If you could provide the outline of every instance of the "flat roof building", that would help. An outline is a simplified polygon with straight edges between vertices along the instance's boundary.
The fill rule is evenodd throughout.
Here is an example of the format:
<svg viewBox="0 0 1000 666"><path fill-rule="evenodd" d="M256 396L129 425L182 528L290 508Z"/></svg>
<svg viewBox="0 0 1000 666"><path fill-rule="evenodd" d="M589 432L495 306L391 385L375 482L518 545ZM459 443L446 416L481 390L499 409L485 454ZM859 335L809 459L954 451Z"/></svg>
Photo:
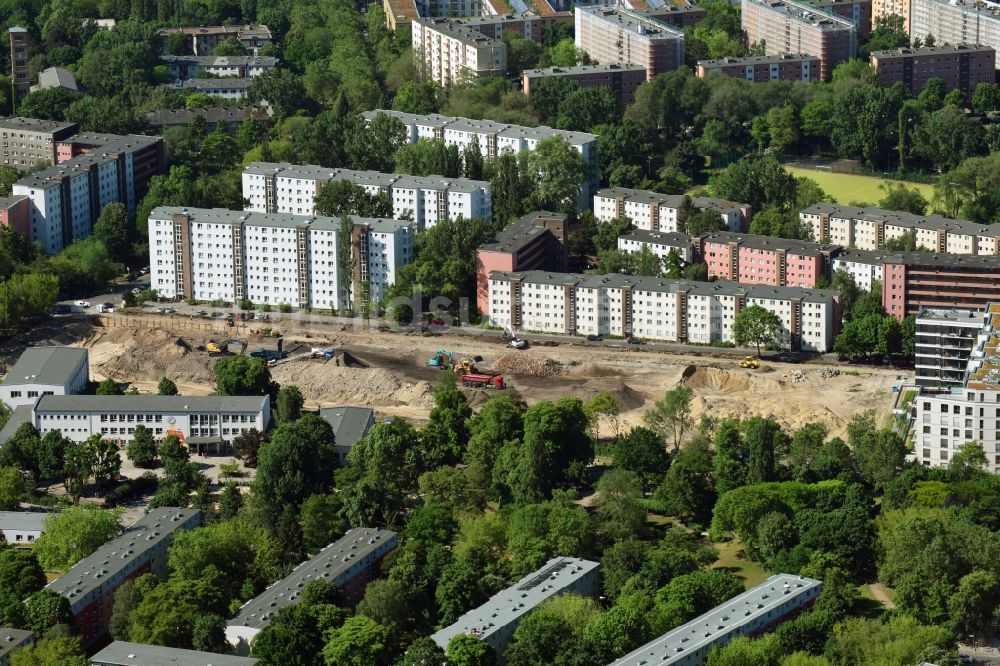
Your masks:
<svg viewBox="0 0 1000 666"><path fill-rule="evenodd" d="M918 387L945 389L962 386L969 359L976 344L978 334L988 321L988 317L981 311L935 308L925 308L917 315L915 339L915 382Z"/></svg>
<svg viewBox="0 0 1000 666"><path fill-rule="evenodd" d="M993 46L959 44L954 46L945 45L916 48L905 47L871 52L870 63L884 86L890 87L897 82L903 83L914 96L918 95L931 78L942 78L946 92L958 88L968 100L980 83L994 83L996 52Z"/></svg>
<svg viewBox="0 0 1000 666"><path fill-rule="evenodd" d="M56 145L59 140L69 137L76 133L79 126L73 123L18 117L0 117L0 163L23 171L33 168L39 163L52 164L56 163Z"/></svg>
<svg viewBox="0 0 1000 666"><path fill-rule="evenodd" d="M242 666L254 666L259 660L255 658L244 657L177 648L120 641L114 641L91 657L91 665L96 666Z"/></svg>
<svg viewBox="0 0 1000 666"><path fill-rule="evenodd" d="M831 278L831 260L842 250L841 246L820 244L803 241L748 234L739 234L727 232L714 232L698 237L697 242L701 258L706 263L709 278L715 277L745 284L760 284L812 288L823 278Z"/></svg>
<svg viewBox="0 0 1000 666"><path fill-rule="evenodd" d="M685 202L685 195L670 195L649 191L617 187L607 187L599 190L593 197L592 210L598 222L606 222L619 217L628 218L639 229L664 232L683 232L680 214ZM710 210L718 212L727 231L737 232L745 228L749 222L752 211L748 204L707 197L690 197L691 204L696 213Z"/></svg>
<svg viewBox="0 0 1000 666"><path fill-rule="evenodd" d="M722 58L698 61L696 71L697 77L704 78L711 73L743 79L750 82L757 83L779 80L811 81L820 79L820 57L802 53L781 53L773 55Z"/></svg>
<svg viewBox="0 0 1000 666"><path fill-rule="evenodd" d="M198 78L204 74L209 74L215 77L223 78L227 77L246 78L252 78L278 66L277 58L270 56L201 56L187 55L183 56L165 55L161 59L168 71L178 81Z"/></svg>
<svg viewBox="0 0 1000 666"><path fill-rule="evenodd" d="M162 86L168 90L184 94L193 93L200 93L225 99L251 99L250 90L253 79L248 77L227 77L212 79L186 79ZM266 106L266 100L260 100L261 104Z"/></svg>
<svg viewBox="0 0 1000 666"><path fill-rule="evenodd" d="M647 79L645 67L629 63L608 63L593 65L583 65L572 67L553 67L524 70L522 74L522 92L530 98L532 84L544 79L559 78L574 81L580 88L599 87L609 88L614 94L620 109L623 109L634 101L636 89Z"/></svg>
<svg viewBox="0 0 1000 666"><path fill-rule="evenodd" d="M87 348L47 346L26 348L0 384L0 399L11 409L21 405L34 405L40 395L68 395L81 393L86 389L89 379L89 365Z"/></svg>
<svg viewBox="0 0 1000 666"><path fill-rule="evenodd" d="M51 513L40 511L0 511L0 534L8 545L23 546L31 544L39 538L44 530L44 521Z"/></svg>
<svg viewBox="0 0 1000 666"><path fill-rule="evenodd" d="M575 17L575 37L576 47L582 50L599 63L632 63L645 68L648 81L660 73L672 71L684 64L685 37L681 30L657 19L631 10L608 7L589 7L577 6L574 11Z"/></svg>
<svg viewBox="0 0 1000 666"><path fill-rule="evenodd" d="M482 77L505 76L507 69L506 43L488 36L462 23L446 18L416 18L411 25L411 34L414 66L432 81L443 87L459 84L469 84Z"/></svg>
<svg viewBox="0 0 1000 666"><path fill-rule="evenodd" d="M266 627L281 609L298 603L302 588L312 581L323 580L341 589L350 605L354 605L362 598L365 586L377 576L381 559L398 545L396 532L370 528L352 528L340 539L327 546L313 557L301 563L286 577L271 585L263 592L241 606L235 616L227 621L226 637L239 654L247 654L253 638Z"/></svg>
<svg viewBox="0 0 1000 666"><path fill-rule="evenodd" d="M829 80L836 65L855 57L857 49L858 31L853 21L834 14L815 5L797 0L742 0L742 26L750 43L763 43L766 55L777 55L783 53L805 53L820 57L820 79Z"/></svg>
<svg viewBox="0 0 1000 666"><path fill-rule="evenodd" d="M629 253L642 251L643 246L664 261L672 251L676 250L679 254L681 260L686 263L691 263L695 259L692 239L689 235L679 232L664 232L636 229L618 237L618 249Z"/></svg>
<svg viewBox="0 0 1000 666"><path fill-rule="evenodd" d="M187 127L196 117L204 119L207 127L213 129L222 124L228 133L235 134L241 124L247 119L253 117L265 129L271 125L271 119L265 108L247 107L212 107L201 109L163 109L147 112L145 117L150 128L161 131L166 128L179 127Z"/></svg>
<svg viewBox="0 0 1000 666"><path fill-rule="evenodd" d="M572 557L557 557L550 560L540 569L526 576L510 587L494 595L482 605L464 614L454 623L430 636L438 646L445 650L452 637L461 634L471 634L492 647L498 654L502 655L523 618L535 610L544 602L561 594L571 593L587 596L595 596L599 590L599 563Z"/></svg>
<svg viewBox="0 0 1000 666"><path fill-rule="evenodd" d="M30 631L26 630L10 628L0 628L0 666L6 666L9 664L11 655L15 650L32 645L34 641L34 633Z"/></svg>
<svg viewBox="0 0 1000 666"><path fill-rule="evenodd" d="M347 457L355 444L366 435L375 422L374 410L366 407L348 406L339 406L335 407L320 408L319 416L329 423L334 433L334 449L338 456L340 466L348 465Z"/></svg>
<svg viewBox="0 0 1000 666"><path fill-rule="evenodd" d="M928 35L932 35L937 44L975 44L1000 49L1000 7L994 2L977 2L973 0L910 0L909 34L926 42Z"/></svg>
<svg viewBox="0 0 1000 666"><path fill-rule="evenodd" d="M193 529L201 523L201 512L197 509L163 507L153 509L123 531L121 535L109 541L71 567L64 575L48 583L46 589L61 595L69 601L73 619L73 627L79 633L83 648L89 647L106 632L109 626L115 590L125 581L134 579L146 573L151 573L163 578L167 571L167 551L175 531ZM98 397L120 398L128 396L99 396Z"/></svg>
<svg viewBox="0 0 1000 666"><path fill-rule="evenodd" d="M608 666L686 666L704 663L713 647L720 647L736 637L752 635L768 632L790 614L796 613L812 604L819 594L823 585L820 581L804 577L778 573L770 577L763 583L737 596L615 661Z"/></svg>
<svg viewBox="0 0 1000 666"><path fill-rule="evenodd" d="M193 55L210 55L219 42L232 37L236 39L253 55L258 55L260 48L272 44L272 33L266 25L219 25L217 26L206 26L171 28L160 28L157 33L162 37L178 32L183 34L187 45Z"/></svg>

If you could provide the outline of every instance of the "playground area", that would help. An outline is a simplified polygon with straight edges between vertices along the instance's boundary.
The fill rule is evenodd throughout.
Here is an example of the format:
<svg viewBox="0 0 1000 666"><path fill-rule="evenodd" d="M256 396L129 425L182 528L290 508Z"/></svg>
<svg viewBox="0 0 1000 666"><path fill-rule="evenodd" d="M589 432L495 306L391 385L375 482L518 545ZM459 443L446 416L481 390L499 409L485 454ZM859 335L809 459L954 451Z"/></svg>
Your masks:
<svg viewBox="0 0 1000 666"><path fill-rule="evenodd" d="M885 195L885 183L898 183L910 188L917 188L929 202L933 195L933 186L929 184L904 181L898 181L870 176L845 173L836 173L824 168L815 169L785 164L784 168L796 177L806 177L813 180L831 197L837 202L845 204L858 203L876 205Z"/></svg>

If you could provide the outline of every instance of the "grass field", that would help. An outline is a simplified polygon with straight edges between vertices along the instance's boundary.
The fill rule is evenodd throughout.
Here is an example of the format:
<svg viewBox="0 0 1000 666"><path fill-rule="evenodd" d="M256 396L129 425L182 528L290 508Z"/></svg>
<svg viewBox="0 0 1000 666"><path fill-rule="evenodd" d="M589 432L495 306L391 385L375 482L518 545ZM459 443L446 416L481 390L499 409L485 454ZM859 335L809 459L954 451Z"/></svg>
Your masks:
<svg viewBox="0 0 1000 666"><path fill-rule="evenodd" d="M759 564L740 557L742 546L738 539L714 544L720 554L718 558L710 567L714 569L725 569L738 576L744 578L746 589L755 586L763 582L770 575Z"/></svg>
<svg viewBox="0 0 1000 666"><path fill-rule="evenodd" d="M890 181L886 179L867 176L833 173L785 165L785 169L797 177L807 177L817 182L824 191L838 202L844 204L859 202L874 205L886 195L881 185L888 182L900 182L910 188L917 188L926 199L930 200L933 194L933 187L928 184L903 181Z"/></svg>

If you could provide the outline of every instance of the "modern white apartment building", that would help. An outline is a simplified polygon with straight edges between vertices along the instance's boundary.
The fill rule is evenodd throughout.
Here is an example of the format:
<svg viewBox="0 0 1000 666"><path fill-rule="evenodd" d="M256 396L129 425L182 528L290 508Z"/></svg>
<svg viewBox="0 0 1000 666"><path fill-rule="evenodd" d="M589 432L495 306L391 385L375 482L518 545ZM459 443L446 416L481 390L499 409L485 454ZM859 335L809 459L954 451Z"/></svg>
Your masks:
<svg viewBox="0 0 1000 666"><path fill-rule="evenodd" d="M871 291L874 284L883 282L886 253L863 250L845 250L832 259L832 275L843 269L852 276L858 287L866 291Z"/></svg>
<svg viewBox="0 0 1000 666"><path fill-rule="evenodd" d="M602 223L618 217L627 217L638 229L665 232L678 232L678 213L684 204L685 195L667 195L649 191L615 187L601 188L593 197L593 211L596 219ZM749 205L714 198L692 197L691 202L696 212L711 210L718 211L727 231L739 232L747 225L752 211Z"/></svg>
<svg viewBox="0 0 1000 666"><path fill-rule="evenodd" d="M597 138L594 134L554 129L544 126L534 128L485 120L478 120L434 114L420 115L381 109L361 113L368 122L380 113L400 120L406 129L406 140L410 143L415 143L421 139L441 139L447 146L456 145L461 151L474 144L478 145L481 154L488 159L506 151L517 153L534 150L538 142L554 136L560 137L580 152L591 171L591 175L583 185L579 205L581 210L588 204L597 180Z"/></svg>
<svg viewBox="0 0 1000 666"><path fill-rule="evenodd" d="M468 219L492 219L492 201L491 188L488 182L459 178L448 179L437 176L422 177L399 174L326 168L312 165L255 162L246 166L242 174L243 196L249 201L246 210L258 212L312 215L315 209L315 199L322 187L333 180L348 180L364 188L370 194L386 194L391 202L395 219L411 219L419 230L431 227L439 221L461 217Z"/></svg>
<svg viewBox="0 0 1000 666"><path fill-rule="evenodd" d="M925 248L933 252L953 254L1000 255L1000 228L936 215L916 215L908 212L887 210L873 207L857 207L823 202L800 211L800 220L811 227L815 240L863 250L878 250L883 248L885 242L911 232L914 236L917 248Z"/></svg>
<svg viewBox="0 0 1000 666"><path fill-rule="evenodd" d="M201 74L209 74L215 77L253 78L277 66L278 62L277 58L269 56L201 56L187 55L183 56L165 55L160 57L170 74L177 80L197 79Z"/></svg>
<svg viewBox="0 0 1000 666"><path fill-rule="evenodd" d="M910 0L903 5L909 8L908 31L911 36L926 41L927 35L933 35L936 44L981 44L1000 50L1000 12L995 2L977 2L973 0Z"/></svg>
<svg viewBox="0 0 1000 666"><path fill-rule="evenodd" d="M0 386L0 400L11 410L21 406L32 406L41 395L69 395L85 392L89 379L88 351L83 348L48 346L46 347L30 347L24 350L13 367L7 374Z"/></svg>
<svg viewBox="0 0 1000 666"><path fill-rule="evenodd" d="M819 352L830 352L840 323L839 296L837 291L758 285L746 285L727 281L705 282L638 277L618 274L586 275L532 271L517 273L496 271L489 275L489 316L492 324L518 331L532 331L571 335L596 335L633 336L654 340L708 344L715 342L737 342L733 334L733 322L741 310L752 305L758 305L777 314L781 322L777 344L783 348Z"/></svg>
<svg viewBox="0 0 1000 666"><path fill-rule="evenodd" d="M983 448L990 468L1000 475L1000 439L997 434L1000 423L1000 327L1000 303L990 303L986 310L986 325L980 330L970 356L961 385L945 392L923 389L913 402L916 407L916 416L913 428L913 449L915 458L922 464L929 466L947 466L961 447L967 443L975 441Z"/></svg>
<svg viewBox="0 0 1000 666"><path fill-rule="evenodd" d="M427 78L443 87L474 82L475 78L506 75L507 66L506 43L488 36L460 22L447 18L416 18L411 24L414 65Z"/></svg>
<svg viewBox="0 0 1000 666"><path fill-rule="evenodd" d="M653 254L662 259L666 259L670 252L676 250L680 253L680 258L687 263L693 262L694 254L691 237L686 234L678 232L662 232L639 229L618 237L618 249L627 252L638 252L644 247L648 248Z"/></svg>
<svg viewBox="0 0 1000 666"><path fill-rule="evenodd" d="M414 227L409 221L351 218L351 266L339 266L342 221L335 218L274 213L239 212L220 209L196 209L159 206L148 219L151 287L165 298L237 301L245 299L258 303L327 309L340 309L364 296L372 302L379 302L403 265L412 262Z"/></svg>
<svg viewBox="0 0 1000 666"><path fill-rule="evenodd" d="M945 389L962 386L969 359L977 342L977 336L990 319L984 312L975 310L924 308L916 318L915 353L915 382L918 387Z"/></svg>

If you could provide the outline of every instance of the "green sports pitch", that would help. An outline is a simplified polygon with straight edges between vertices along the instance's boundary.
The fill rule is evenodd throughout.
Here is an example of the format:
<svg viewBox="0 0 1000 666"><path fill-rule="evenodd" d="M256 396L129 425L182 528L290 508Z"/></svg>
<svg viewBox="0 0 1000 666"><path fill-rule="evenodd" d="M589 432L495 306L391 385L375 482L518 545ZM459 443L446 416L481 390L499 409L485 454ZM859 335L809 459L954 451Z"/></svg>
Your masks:
<svg viewBox="0 0 1000 666"><path fill-rule="evenodd" d="M882 178L868 176L836 173L786 165L785 169L797 177L806 177L815 181L827 194L838 202L846 204L858 202L875 206L885 195L885 190L883 186L887 183L899 183L911 188L917 188L929 202L933 194L933 186L929 184L904 181L894 181Z"/></svg>

